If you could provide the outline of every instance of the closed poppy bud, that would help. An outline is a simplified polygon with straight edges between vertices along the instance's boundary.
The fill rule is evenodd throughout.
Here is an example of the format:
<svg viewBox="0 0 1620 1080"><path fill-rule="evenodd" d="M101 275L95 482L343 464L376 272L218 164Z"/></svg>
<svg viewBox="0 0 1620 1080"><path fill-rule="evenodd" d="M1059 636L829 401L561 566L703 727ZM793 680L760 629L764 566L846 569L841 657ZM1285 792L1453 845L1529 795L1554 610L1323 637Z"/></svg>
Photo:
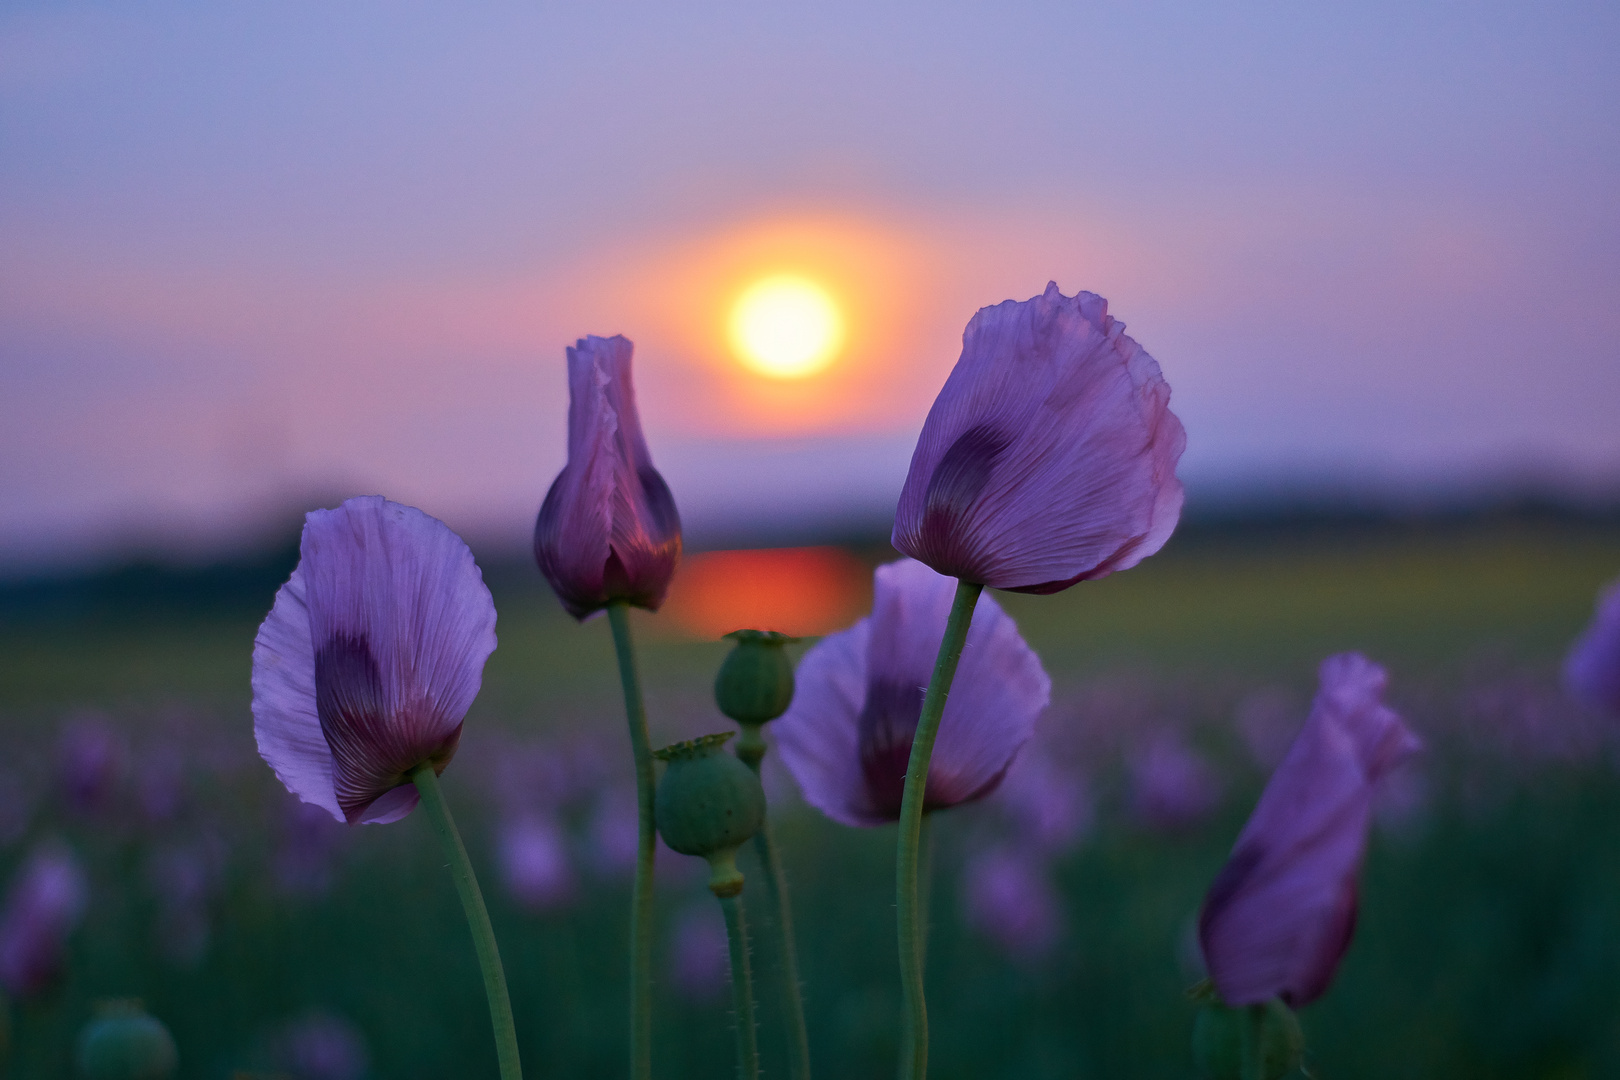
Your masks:
<svg viewBox="0 0 1620 1080"><path fill-rule="evenodd" d="M1170 392L1157 363L1107 314L1107 301L1087 291L1066 298L1052 282L1042 295L1021 303L1010 301L978 311L965 330L962 354L927 416L899 501L892 539L895 547L947 576L1006 590L1046 594L1132 566L1161 548L1177 524L1184 496L1174 470L1185 445L1184 428L1168 407Z"/></svg>
<svg viewBox="0 0 1620 1080"><path fill-rule="evenodd" d="M374 496L350 499L337 509L307 514L298 563L255 639L252 676L254 728L260 754L292 793L350 823L395 821L409 813L419 800L411 772L428 763L441 773L458 746L463 718L480 688L484 663L496 647L494 602L466 545L444 524L418 510Z"/></svg>
<svg viewBox="0 0 1620 1080"><path fill-rule="evenodd" d="M1421 747L1420 741L1381 700L1388 679L1383 668L1352 652L1332 657L1321 664L1319 692L1306 723L1267 785L1224 866L1209 889L1200 917L1199 936L1210 978L1226 1006L1253 1005L1278 997L1296 1009L1324 994L1352 938L1357 912L1357 875L1363 858L1375 791L1382 776Z"/></svg>
<svg viewBox="0 0 1620 1080"><path fill-rule="evenodd" d="M535 524L534 552L539 567L569 613L581 620L616 601L654 610L661 605L681 552L681 527L673 496L652 462L639 422L631 376L632 343L621 335L610 338L588 336L567 350L570 396L567 463L547 493Z"/></svg>
<svg viewBox="0 0 1620 1080"><path fill-rule="evenodd" d="M655 752L654 756L668 764L655 793L655 815L660 834L671 849L682 854L705 857L711 864L711 889L721 896L734 895L742 889L742 876L735 868L735 851L758 831L765 821L766 801L759 779L746 765L722 749L734 733L728 732L679 743Z"/></svg>
<svg viewBox="0 0 1620 1080"><path fill-rule="evenodd" d="M1565 684L1574 696L1592 708L1620 719L1620 582L1615 582L1608 587L1599 598L1597 610L1591 623L1572 648L1564 667Z"/></svg>
<svg viewBox="0 0 1620 1080"><path fill-rule="evenodd" d="M794 672L792 662L786 653L785 646L798 640L778 632L744 629L725 635L736 644L723 663L716 679L715 692L717 705L722 713L739 724L760 725L781 716L792 702L794 691Z"/></svg>
<svg viewBox="0 0 1620 1080"><path fill-rule="evenodd" d="M166 1080L174 1074L178 1066L178 1056L174 1040L165 1025L144 1011L138 1001L113 1001L99 1005L98 1014L81 1032L75 1049L79 1074L87 1080Z"/></svg>

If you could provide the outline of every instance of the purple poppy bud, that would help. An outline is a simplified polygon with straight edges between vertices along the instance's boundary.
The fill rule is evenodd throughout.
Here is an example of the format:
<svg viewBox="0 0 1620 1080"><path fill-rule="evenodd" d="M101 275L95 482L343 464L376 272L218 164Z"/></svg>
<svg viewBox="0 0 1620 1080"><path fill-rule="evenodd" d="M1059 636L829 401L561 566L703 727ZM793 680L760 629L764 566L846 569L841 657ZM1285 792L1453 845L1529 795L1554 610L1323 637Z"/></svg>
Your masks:
<svg viewBox="0 0 1620 1080"><path fill-rule="evenodd" d="M622 336L607 338L588 336L567 350L570 397L567 464L549 489L538 516L533 539L536 562L570 614L582 620L617 600L653 610L661 605L681 552L681 527L673 497L651 460L638 417L631 377L632 342Z"/></svg>
<svg viewBox="0 0 1620 1080"><path fill-rule="evenodd" d="M1571 694L1585 704L1597 710L1620 718L1620 580L1608 586L1601 595L1592 622L1574 644L1564 664L1564 680Z"/></svg>
<svg viewBox="0 0 1620 1080"><path fill-rule="evenodd" d="M1357 911L1356 877L1364 854L1375 790L1383 775L1421 748L1421 742L1381 700L1388 680L1384 669L1356 653L1333 656L1321 664L1319 692L1303 729L1272 776L1230 856L1206 896L1199 923L1200 940L1210 975L1224 1003L1233 1007L1263 1002L1277 995L1295 1008L1311 1003L1326 990L1352 937Z"/></svg>
<svg viewBox="0 0 1620 1080"><path fill-rule="evenodd" d="M338 510L312 512L305 518L300 561L260 629L255 642L252 679L255 732L260 753L290 792L350 823L394 821L408 814L418 800L410 772L429 762L441 773L455 752L464 715L479 690L484 663L496 645L494 603L468 548L445 524L415 509L373 496L347 500Z"/></svg>
<svg viewBox="0 0 1620 1080"><path fill-rule="evenodd" d="M799 662L796 698L785 715L773 723L783 759L809 802L833 819L849 825L869 826L897 820L916 726L957 584L910 559L877 568L873 614L849 629L823 639ZM940 725L925 792L925 809L938 809L984 797L996 789L1050 698L1050 680L1012 621L990 597L982 597L976 607L961 660Z"/></svg>
<svg viewBox="0 0 1620 1080"><path fill-rule="evenodd" d="M1039 861L1031 855L997 847L980 853L969 860L963 870L963 902L966 921L1018 960L1028 962L1040 959L1061 940L1064 932L1062 904Z"/></svg>
<svg viewBox="0 0 1620 1080"><path fill-rule="evenodd" d="M369 1068L369 1054L364 1036L352 1023L341 1017L324 1011L314 1011L288 1024L279 1041L279 1057L289 1072L299 1080L362 1080Z"/></svg>
<svg viewBox="0 0 1620 1080"><path fill-rule="evenodd" d="M1064 298L1054 281L1040 297L980 309L965 330L962 354L926 419L900 498L892 537L895 548L952 577L1008 590L1047 594L1130 567L1162 548L1177 523L1184 495L1174 470L1186 443L1182 424L1168 409L1170 391L1156 362L1107 313L1107 301L1091 292Z"/></svg>
<svg viewBox="0 0 1620 1080"><path fill-rule="evenodd" d="M48 842L36 848L18 874L10 890L4 915L0 920L0 983L13 998L26 998L39 994L55 982L64 968L66 940L82 919L88 903L88 880L76 856L63 844Z"/></svg>
<svg viewBox="0 0 1620 1080"><path fill-rule="evenodd" d="M548 815L528 812L507 822L501 828L498 839L498 849L503 880L510 895L522 905L532 911L545 911L565 904L573 898L575 884L573 870L569 860L566 840L557 822Z"/></svg>
<svg viewBox="0 0 1620 1080"><path fill-rule="evenodd" d="M126 740L108 721L98 716L83 716L64 725L57 747L57 775L62 793L69 807L80 813L92 813L108 808L124 776L129 750Z"/></svg>

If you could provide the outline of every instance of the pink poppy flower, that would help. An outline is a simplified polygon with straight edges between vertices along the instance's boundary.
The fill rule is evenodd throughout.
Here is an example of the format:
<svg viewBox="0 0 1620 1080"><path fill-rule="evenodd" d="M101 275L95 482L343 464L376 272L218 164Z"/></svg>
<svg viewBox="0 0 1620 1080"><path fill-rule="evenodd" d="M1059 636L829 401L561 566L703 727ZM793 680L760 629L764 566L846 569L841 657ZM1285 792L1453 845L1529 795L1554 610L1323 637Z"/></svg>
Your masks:
<svg viewBox="0 0 1620 1080"><path fill-rule="evenodd" d="M617 600L654 610L661 605L681 552L681 527L673 496L652 462L639 422L631 376L632 343L622 336L607 338L588 336L567 350L570 396L567 464L549 489L538 516L534 534L534 552L538 565L570 614L582 620Z"/></svg>
<svg viewBox="0 0 1620 1080"><path fill-rule="evenodd" d="M911 747L923 700L957 584L910 559L877 568L873 614L847 630L828 636L806 653L797 670L795 699L786 714L772 724L784 760L808 801L837 822L867 827L898 819ZM984 797L996 789L1050 698L1050 680L1012 621L988 596L977 604L956 678L942 717L925 791L925 809L938 809Z"/></svg>
<svg viewBox="0 0 1620 1080"><path fill-rule="evenodd" d="M1184 494L1174 470L1185 445L1184 428L1168 407L1170 392L1155 361L1107 313L1107 301L1087 291L1065 298L1051 282L1043 295L1022 303L1010 301L978 311L965 330L962 354L925 421L899 502L893 533L893 546L948 576L1015 592L1050 593L1130 567L1161 548L1177 524Z"/></svg>
<svg viewBox="0 0 1620 1080"><path fill-rule="evenodd" d="M1608 586L1601 595L1592 622L1574 644L1565 662L1564 673L1565 684L1574 697L1597 710L1620 718L1620 580Z"/></svg>
<svg viewBox="0 0 1620 1080"><path fill-rule="evenodd" d="M1352 938L1357 910L1356 878L1362 861L1378 782L1395 766L1421 748L1421 742L1381 700L1388 680L1384 669L1356 653L1332 656L1321 664L1319 691L1306 723L1268 783L1226 863L1207 893L1199 923L1199 936L1209 973L1224 1003L1234 1007L1262 1002L1277 996L1296 1009L1324 994Z"/></svg>
<svg viewBox="0 0 1620 1080"><path fill-rule="evenodd" d="M260 754L292 793L350 823L397 821L419 801L410 773L428 762L441 774L456 750L464 715L479 690L484 664L496 645L494 603L468 548L445 524L415 509L373 496L350 499L336 510L311 512L306 518L299 564L280 592L255 641L252 679L255 732Z"/></svg>

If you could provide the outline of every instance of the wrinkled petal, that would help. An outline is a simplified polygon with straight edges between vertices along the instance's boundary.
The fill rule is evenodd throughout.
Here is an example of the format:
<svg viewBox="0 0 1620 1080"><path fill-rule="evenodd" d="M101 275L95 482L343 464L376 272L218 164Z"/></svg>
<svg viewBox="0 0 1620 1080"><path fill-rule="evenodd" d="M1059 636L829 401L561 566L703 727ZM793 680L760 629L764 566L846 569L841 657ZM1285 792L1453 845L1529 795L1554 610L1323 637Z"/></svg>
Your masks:
<svg viewBox="0 0 1620 1080"><path fill-rule="evenodd" d="M1565 684L1574 697L1595 710L1620 717L1620 580L1609 586L1600 597L1592 622L1574 644L1564 666Z"/></svg>
<svg viewBox="0 0 1620 1080"><path fill-rule="evenodd" d="M1174 470L1185 445L1185 431L1168 407L1170 392L1155 361L1107 313L1106 300L1085 291L1065 298L1053 282L1041 297L981 309L967 327L961 356L926 419L898 505L893 540L895 547L947 575L1012 591L1051 592L1131 566L1163 547L1178 519L1184 494Z"/></svg>
<svg viewBox="0 0 1620 1080"><path fill-rule="evenodd" d="M495 646L493 602L467 546L443 523L417 510L376 497L351 499L338 509L307 515L298 568L281 592L254 645L254 726L261 754L293 793L352 822L384 822L402 818L417 802L408 772L429 761L441 770L454 753L463 717L480 688L483 666Z"/></svg>
<svg viewBox="0 0 1620 1080"><path fill-rule="evenodd" d="M631 375L632 344L627 338L589 336L567 350L570 390L568 462L548 491L535 525L534 548L537 563L570 614L582 619L618 599L654 610L661 605L681 551L680 519L668 486L654 467L639 423Z"/></svg>
<svg viewBox="0 0 1620 1080"><path fill-rule="evenodd" d="M1200 938L1208 968L1224 1002L1235 1007L1279 997L1298 1008L1324 993L1349 943L1356 919L1356 877L1363 857L1376 784L1391 769L1421 748L1421 742L1381 700L1388 679L1382 668L1356 653L1326 659L1320 668L1321 687L1306 724L1273 775L1225 865L1208 892L1200 919Z"/></svg>
<svg viewBox="0 0 1620 1080"><path fill-rule="evenodd" d="M812 804L842 823L869 826L897 819L916 726L957 584L908 559L876 570L873 614L849 630L823 640L806 654L797 673L795 702L775 725L785 761ZM990 597L980 597L940 726L926 786L925 809L938 809L981 798L993 791L1034 729L1035 721L1050 699L1050 681L1012 622Z"/></svg>

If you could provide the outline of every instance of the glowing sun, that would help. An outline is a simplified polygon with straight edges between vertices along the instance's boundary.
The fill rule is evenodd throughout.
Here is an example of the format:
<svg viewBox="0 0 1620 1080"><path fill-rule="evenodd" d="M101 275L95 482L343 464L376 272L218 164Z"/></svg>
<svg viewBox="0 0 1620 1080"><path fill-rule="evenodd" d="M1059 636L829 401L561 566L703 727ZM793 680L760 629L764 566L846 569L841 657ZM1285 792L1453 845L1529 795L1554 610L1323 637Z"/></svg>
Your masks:
<svg viewBox="0 0 1620 1080"><path fill-rule="evenodd" d="M823 370L836 358L844 341L844 319L833 297L813 280L793 275L776 275L755 282L740 294L731 310L728 328L731 345L739 360L754 372L778 379L801 378Z"/></svg>

